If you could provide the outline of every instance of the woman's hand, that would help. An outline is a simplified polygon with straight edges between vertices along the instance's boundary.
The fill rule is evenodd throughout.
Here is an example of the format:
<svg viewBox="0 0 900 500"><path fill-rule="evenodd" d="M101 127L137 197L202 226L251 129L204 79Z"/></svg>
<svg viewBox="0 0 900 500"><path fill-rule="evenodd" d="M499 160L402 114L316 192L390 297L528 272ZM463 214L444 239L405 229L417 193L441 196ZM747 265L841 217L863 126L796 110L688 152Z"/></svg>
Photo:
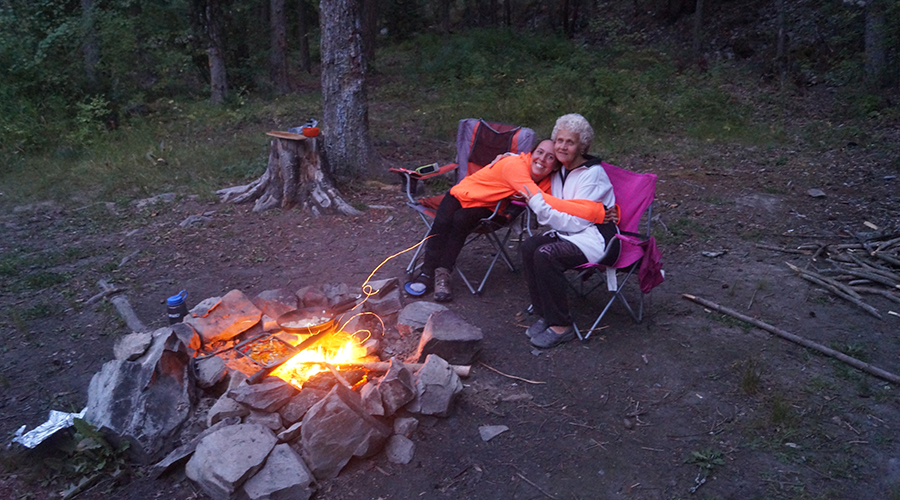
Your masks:
<svg viewBox="0 0 900 500"><path fill-rule="evenodd" d="M496 156L494 160L487 165L486 164L485 168L489 168L491 167L497 162L503 158L516 155L516 153L508 152Z"/></svg>
<svg viewBox="0 0 900 500"><path fill-rule="evenodd" d="M605 215L604 218L603 223L613 223L618 224L619 220L618 213L618 207L615 206L605 211Z"/></svg>
<svg viewBox="0 0 900 500"><path fill-rule="evenodd" d="M528 202L535 195L530 192L530 191L527 186L527 185L522 184L522 189L519 190L519 194Z"/></svg>

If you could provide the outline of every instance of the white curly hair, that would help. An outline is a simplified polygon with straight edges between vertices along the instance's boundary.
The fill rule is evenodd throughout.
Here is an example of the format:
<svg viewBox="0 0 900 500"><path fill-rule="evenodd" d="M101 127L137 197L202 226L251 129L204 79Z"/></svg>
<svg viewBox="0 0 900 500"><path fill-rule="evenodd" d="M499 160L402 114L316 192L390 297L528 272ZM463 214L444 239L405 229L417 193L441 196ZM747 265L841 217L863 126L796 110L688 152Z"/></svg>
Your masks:
<svg viewBox="0 0 900 500"><path fill-rule="evenodd" d="M551 135L551 140L555 141L559 130L564 129L570 132L578 134L580 145L580 152L585 155L589 150L593 140L594 132L590 124L581 114L574 113L564 115L557 119Z"/></svg>

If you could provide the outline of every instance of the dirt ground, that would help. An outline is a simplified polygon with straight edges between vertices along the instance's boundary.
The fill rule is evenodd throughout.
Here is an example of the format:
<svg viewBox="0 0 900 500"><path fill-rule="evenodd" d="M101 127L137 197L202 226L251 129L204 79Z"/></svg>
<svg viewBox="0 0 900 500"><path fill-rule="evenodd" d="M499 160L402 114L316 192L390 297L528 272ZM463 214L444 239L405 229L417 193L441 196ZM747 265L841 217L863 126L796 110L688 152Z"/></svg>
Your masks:
<svg viewBox="0 0 900 500"><path fill-rule="evenodd" d="M320 483L316 499L506 498L510 499L671 498L900 498L900 450L896 439L900 410L897 386L683 299L685 293L705 298L821 344L847 352L889 372L900 373L900 318L886 314L900 306L881 298L866 297L886 318L880 321L798 278L784 263L807 266L812 256L764 249L758 243L794 248L805 243L844 243L868 221L883 228L898 225L900 179L885 146L833 144L825 155L736 146L690 161L660 154L617 159L620 166L659 175L654 227L665 262L666 281L648 296L644 321L638 325L616 304L590 339L541 352L531 347L524 334L527 301L521 275L497 268L482 296L471 296L454 277L455 300L448 306L484 331L484 350L450 418L421 418L413 463L393 465L382 456L353 462L336 479ZM49 409L77 411L84 407L89 380L112 355L113 342L128 331L109 303L83 304L99 291L96 280L103 278L123 287L138 316L151 328L166 325L165 298L185 288L189 304L239 288L250 296L269 289L342 282L359 286L384 258L415 243L422 230L397 185L372 184L347 199L370 206L363 216L311 218L297 211L252 213L249 207L204 203L187 196L141 209L125 205L64 208L54 204L8 207L0 214L2 269L0 332L0 433L9 442L16 428L44 423ZM27 451L16 445L0 450L0 498L53 498L70 482L45 465L53 450ZM77 498L206 498L194 484L177 476L153 481L136 465L123 478L104 480ZM597 315L601 295L571 301L583 329ZM467 250L459 264L466 269L482 269L489 255L487 246ZM390 261L374 277L403 277L406 255ZM481 425L507 425L510 430L485 444L477 431ZM206 214L211 221L200 227L179 227L188 216ZM825 191L825 197L810 197L812 187ZM821 257L811 266L828 267Z"/></svg>

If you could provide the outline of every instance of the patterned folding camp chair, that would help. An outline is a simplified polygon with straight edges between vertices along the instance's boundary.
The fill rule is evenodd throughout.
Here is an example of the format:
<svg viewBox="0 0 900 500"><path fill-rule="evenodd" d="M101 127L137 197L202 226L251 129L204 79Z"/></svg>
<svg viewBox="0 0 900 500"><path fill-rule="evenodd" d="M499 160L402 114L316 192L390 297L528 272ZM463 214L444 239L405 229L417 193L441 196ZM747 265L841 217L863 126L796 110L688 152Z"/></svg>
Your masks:
<svg viewBox="0 0 900 500"><path fill-rule="evenodd" d="M616 261L585 264L576 268L577 275L570 279L569 283L579 296L584 297L605 282L612 295L590 328L584 334L576 327L576 332L581 340L587 339L597 326L617 298L636 322L641 322L643 315L644 296L663 279L663 274L655 241L650 234L652 212L657 176L652 173L641 174L629 171L604 162L603 166L612 184L617 204L620 210L620 220L618 226L620 232L610 244L619 246L617 259L613 250L610 254ZM640 296L636 310L631 307L622 291L633 274L640 274ZM589 279L596 275L598 280ZM644 220L644 230L640 229Z"/></svg>
<svg viewBox="0 0 900 500"><path fill-rule="evenodd" d="M420 199L414 197L418 181L456 171L456 182L477 171L495 159L497 155L508 152L521 153L530 151L534 140L534 131L528 128L511 126L479 119L464 119L459 122L457 137L457 151L456 162L438 167L436 171L424 173L402 168L393 168L389 170L403 177L408 199L407 205L416 211L426 226L425 237L430 229L438 207L444 194ZM493 258L476 289L457 264L455 270L473 294L481 293L498 259L502 259L511 271L515 271L515 267L505 249L513 231L513 224L522 213L528 213L526 204L503 200L495 206L492 215L482 220L465 244L464 248L483 236L493 247ZM417 263L423 253L424 245L419 245L406 270L411 276L421 264ZM501 235L497 235L503 228L507 230Z"/></svg>

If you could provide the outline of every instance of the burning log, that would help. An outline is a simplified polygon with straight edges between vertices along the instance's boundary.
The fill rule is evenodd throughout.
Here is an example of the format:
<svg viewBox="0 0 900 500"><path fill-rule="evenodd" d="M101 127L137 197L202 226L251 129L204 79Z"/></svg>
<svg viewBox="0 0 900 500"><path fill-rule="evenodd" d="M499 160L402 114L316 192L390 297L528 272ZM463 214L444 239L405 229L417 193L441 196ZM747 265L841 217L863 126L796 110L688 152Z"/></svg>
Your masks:
<svg viewBox="0 0 900 500"><path fill-rule="evenodd" d="M327 214L359 215L360 212L344 201L327 172L322 166L321 158L316 146L318 139L286 132L269 132L266 134L274 138L270 145L270 151L267 170L261 177L249 184L218 190L217 194L223 203L231 202L237 204L255 202L253 210L258 212L277 207L288 209L298 206L317 215Z"/></svg>
<svg viewBox="0 0 900 500"><path fill-rule="evenodd" d="M330 363L332 366L340 368L361 368L375 372L385 372L389 370L390 366L390 362L348 362L344 363ZM459 377L466 378L470 375L471 365L449 365ZM412 371L416 371L422 368L425 363L404 363L405 366ZM311 361L298 363L299 364L308 365L321 364L323 362Z"/></svg>

